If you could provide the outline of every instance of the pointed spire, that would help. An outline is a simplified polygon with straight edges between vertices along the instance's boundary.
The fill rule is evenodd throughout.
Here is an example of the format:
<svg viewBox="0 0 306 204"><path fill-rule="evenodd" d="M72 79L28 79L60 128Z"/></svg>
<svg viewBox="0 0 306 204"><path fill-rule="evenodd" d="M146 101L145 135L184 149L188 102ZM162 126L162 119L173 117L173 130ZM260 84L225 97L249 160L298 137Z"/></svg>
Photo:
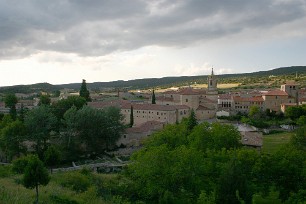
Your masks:
<svg viewBox="0 0 306 204"><path fill-rule="evenodd" d="M213 70L213 66L212 65L212 70L211 74L213 77L214 73Z"/></svg>

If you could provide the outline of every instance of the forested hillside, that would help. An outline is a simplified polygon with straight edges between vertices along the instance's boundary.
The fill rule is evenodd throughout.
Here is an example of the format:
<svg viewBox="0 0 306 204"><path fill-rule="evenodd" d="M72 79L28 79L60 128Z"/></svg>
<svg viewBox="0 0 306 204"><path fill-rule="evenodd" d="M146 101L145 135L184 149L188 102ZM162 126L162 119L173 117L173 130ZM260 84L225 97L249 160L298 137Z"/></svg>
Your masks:
<svg viewBox="0 0 306 204"><path fill-rule="evenodd" d="M143 89L153 87L162 87L179 86L193 84L193 83L202 84L207 83L207 75L202 75L198 76L190 76L172 77L154 78L140 79L125 81L121 80L109 82L101 82L87 83L87 87L92 90L97 90L105 88L110 88ZM296 76L296 72L300 76L306 76L306 66L294 66L290 67L277 68L267 71L262 71L250 73L230 74L218 75L218 79L219 83L246 83L249 81L258 81L260 78L264 80L271 76L288 76L290 77L286 79L294 78ZM53 92L65 88L78 90L81 86L81 82L79 83L72 83L68 84L54 85L46 83L42 83L30 85L20 85L5 87L0 87L0 93L6 93L10 92L19 93L30 93L40 91Z"/></svg>

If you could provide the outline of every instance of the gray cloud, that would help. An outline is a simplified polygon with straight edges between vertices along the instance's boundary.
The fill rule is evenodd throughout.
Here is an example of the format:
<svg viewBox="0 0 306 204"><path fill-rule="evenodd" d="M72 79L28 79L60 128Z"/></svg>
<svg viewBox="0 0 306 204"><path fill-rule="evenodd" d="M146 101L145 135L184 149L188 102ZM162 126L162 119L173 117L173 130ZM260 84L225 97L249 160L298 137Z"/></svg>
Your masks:
<svg viewBox="0 0 306 204"><path fill-rule="evenodd" d="M242 33L247 29L261 31L268 30L285 23L289 24L306 17L306 0L258 0L254 1L236 0L220 0L216 1L202 0L154 0L150 1L144 0L55 0L51 1L29 0L0 0L0 58L18 58L41 51L51 51L71 53L87 56L101 56L115 51L132 50L144 46L152 45L184 47L196 43ZM283 29L283 33L288 32ZM306 27L306 20L304 26Z"/></svg>

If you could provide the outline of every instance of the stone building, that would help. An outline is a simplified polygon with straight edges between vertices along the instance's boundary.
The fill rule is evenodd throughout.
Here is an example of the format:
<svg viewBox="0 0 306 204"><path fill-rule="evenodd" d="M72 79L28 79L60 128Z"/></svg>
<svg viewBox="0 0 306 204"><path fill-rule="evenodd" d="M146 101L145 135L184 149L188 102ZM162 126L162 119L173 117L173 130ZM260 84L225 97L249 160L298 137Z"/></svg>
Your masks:
<svg viewBox="0 0 306 204"><path fill-rule="evenodd" d="M196 89L191 87L179 89L178 91L173 91L173 90L165 92L156 98L156 103L160 105L183 105L187 106L195 111L198 120L202 120L214 118L216 115L218 105L217 102L218 98L217 83L217 79L212 69L211 75L209 75L207 80L208 82L208 89Z"/></svg>
<svg viewBox="0 0 306 204"><path fill-rule="evenodd" d="M184 117L188 117L190 113L190 109L188 106L184 105L168 105L148 104L126 104L121 107L121 112L124 116L124 120L122 121L126 124L130 124L131 107L133 107L133 112L134 126L138 126L149 121L156 121L161 122L165 124L173 124L177 122L180 122Z"/></svg>

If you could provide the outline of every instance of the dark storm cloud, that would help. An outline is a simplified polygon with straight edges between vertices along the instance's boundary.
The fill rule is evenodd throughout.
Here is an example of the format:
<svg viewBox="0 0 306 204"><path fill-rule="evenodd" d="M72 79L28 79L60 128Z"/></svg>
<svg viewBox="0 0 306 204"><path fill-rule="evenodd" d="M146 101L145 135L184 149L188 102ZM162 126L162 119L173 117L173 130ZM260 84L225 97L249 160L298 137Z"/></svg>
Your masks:
<svg viewBox="0 0 306 204"><path fill-rule="evenodd" d="M136 0L54 0L50 1L32 0L0 0L0 58L16 58L42 51L52 51L72 53L88 56L103 55L115 51L130 50L149 45L172 46L187 46L202 41L219 38L240 33L245 29L267 30L284 23L290 23L306 17L306 0L258 0L254 1L238 0L220 0L216 1L206 0L162 0L158 1Z"/></svg>

